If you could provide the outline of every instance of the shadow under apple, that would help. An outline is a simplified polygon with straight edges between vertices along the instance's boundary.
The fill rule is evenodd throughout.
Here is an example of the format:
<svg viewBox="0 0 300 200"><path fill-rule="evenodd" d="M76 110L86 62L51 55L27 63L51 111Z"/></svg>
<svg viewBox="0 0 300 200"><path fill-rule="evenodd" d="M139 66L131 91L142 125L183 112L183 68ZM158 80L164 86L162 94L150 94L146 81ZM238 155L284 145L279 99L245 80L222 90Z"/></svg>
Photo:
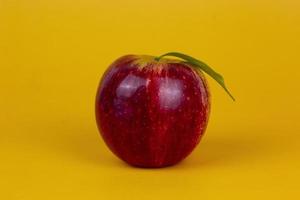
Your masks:
<svg viewBox="0 0 300 200"><path fill-rule="evenodd" d="M194 168L210 166L210 167L224 165L232 165L235 163L248 162L267 153L265 148L269 145L265 138L261 137L252 138L248 135L242 134L236 134L231 134L219 136L205 136L200 143L196 148L192 154L180 163L178 165L178 169L189 168Z"/></svg>

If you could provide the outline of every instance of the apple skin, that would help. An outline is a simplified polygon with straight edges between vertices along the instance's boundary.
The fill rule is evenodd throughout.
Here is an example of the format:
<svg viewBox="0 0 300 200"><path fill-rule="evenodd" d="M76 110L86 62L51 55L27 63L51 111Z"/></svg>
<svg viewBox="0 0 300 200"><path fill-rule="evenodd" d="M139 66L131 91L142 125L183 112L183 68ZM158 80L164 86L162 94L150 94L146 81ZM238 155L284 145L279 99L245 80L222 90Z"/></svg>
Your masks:
<svg viewBox="0 0 300 200"><path fill-rule="evenodd" d="M146 56L127 55L120 58L113 63L107 70L103 76L98 88L96 99L96 119L99 130L105 142L112 152L121 159L133 166L148 168L153 168L164 167L176 164L190 154L199 142L204 133L207 126L210 109L210 95L207 87L207 83L202 73L196 70L186 63L176 60L163 59L159 61L154 60L154 57Z"/></svg>

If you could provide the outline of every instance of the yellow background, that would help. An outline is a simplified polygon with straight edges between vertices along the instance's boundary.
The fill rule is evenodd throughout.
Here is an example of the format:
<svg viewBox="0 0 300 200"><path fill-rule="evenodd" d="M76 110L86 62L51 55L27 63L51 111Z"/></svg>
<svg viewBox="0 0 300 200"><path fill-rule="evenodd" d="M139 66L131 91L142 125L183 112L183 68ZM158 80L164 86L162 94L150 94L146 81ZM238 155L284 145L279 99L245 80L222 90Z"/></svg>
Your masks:
<svg viewBox="0 0 300 200"><path fill-rule="evenodd" d="M0 199L6 200L65 199L248 199L299 199L300 157L300 89L300 0L206 0L163 1L159 0L108 0L72 0L0 0L0 187ZM213 96L211 118L205 137L190 157L176 166L162 169L135 169L120 161L106 148L97 130L94 117L94 97L99 80L107 66L118 57L128 53L158 55L170 51L181 51L203 60L224 76L228 86L238 101L233 102L213 80L208 78Z"/></svg>

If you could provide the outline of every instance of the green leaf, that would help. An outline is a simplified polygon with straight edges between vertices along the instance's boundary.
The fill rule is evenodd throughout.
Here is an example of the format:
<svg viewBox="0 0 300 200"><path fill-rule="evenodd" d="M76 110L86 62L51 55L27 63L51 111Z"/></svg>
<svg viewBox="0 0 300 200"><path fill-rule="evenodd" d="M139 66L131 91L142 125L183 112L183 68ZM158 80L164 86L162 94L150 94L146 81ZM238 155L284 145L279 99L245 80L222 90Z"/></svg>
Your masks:
<svg viewBox="0 0 300 200"><path fill-rule="evenodd" d="M205 63L190 56L182 53L176 52L170 52L157 57L156 60L158 61L163 57L168 56L172 56L185 60L185 61L193 66L198 68L203 71L210 76L219 83L231 98L235 101L235 99L229 91L225 85L224 78L218 73L211 68L206 64Z"/></svg>

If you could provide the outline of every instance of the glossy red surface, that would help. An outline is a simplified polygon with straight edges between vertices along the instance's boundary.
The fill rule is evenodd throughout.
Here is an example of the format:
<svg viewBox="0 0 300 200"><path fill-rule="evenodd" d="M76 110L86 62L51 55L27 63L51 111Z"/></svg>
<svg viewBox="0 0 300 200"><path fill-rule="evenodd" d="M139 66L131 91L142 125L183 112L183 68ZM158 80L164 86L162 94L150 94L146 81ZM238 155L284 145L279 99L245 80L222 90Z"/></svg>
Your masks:
<svg viewBox="0 0 300 200"><path fill-rule="evenodd" d="M96 118L99 129L104 140L110 149L121 159L132 165L142 167L162 167L172 165L180 161L188 155L195 147L199 142L206 128L208 120L210 106L209 95L205 79L202 74L197 72L186 64L171 61L162 63L158 62L148 62L142 66L136 62L137 56L124 56L116 61L108 68L101 81L98 90L96 100Z"/></svg>

